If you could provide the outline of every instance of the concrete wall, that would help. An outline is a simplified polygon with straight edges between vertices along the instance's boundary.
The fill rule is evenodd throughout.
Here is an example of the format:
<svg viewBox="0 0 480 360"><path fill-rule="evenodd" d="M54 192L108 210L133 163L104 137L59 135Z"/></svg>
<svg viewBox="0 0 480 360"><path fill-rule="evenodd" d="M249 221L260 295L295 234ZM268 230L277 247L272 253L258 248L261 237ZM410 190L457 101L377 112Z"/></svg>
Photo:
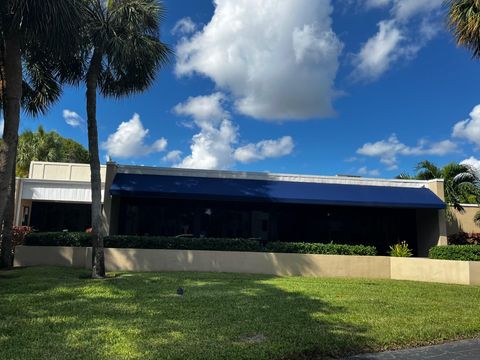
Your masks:
<svg viewBox="0 0 480 360"><path fill-rule="evenodd" d="M452 208L450 209L447 215L447 231L449 235L454 234L459 232L474 233L480 233L480 227L475 224L473 220L475 215L480 209L480 205L468 204L463 205L465 211L462 213Z"/></svg>
<svg viewBox="0 0 480 360"><path fill-rule="evenodd" d="M397 258L383 257L292 254L269 253L180 250L135 249L124 249L106 248L105 253L105 262L107 271L186 271L252 273L286 276L292 275L299 276L356 278L407 280L472 285L480 285L480 262L438 260L419 258ZM91 248L18 246L16 250L14 266L50 265L89 268L91 263Z"/></svg>
<svg viewBox="0 0 480 360"><path fill-rule="evenodd" d="M90 182L90 168L89 164L62 163L33 161L30 165L29 174L30 179L52 180L75 181L83 181ZM105 182L106 170L106 166L102 165L101 168L101 179L102 183Z"/></svg>

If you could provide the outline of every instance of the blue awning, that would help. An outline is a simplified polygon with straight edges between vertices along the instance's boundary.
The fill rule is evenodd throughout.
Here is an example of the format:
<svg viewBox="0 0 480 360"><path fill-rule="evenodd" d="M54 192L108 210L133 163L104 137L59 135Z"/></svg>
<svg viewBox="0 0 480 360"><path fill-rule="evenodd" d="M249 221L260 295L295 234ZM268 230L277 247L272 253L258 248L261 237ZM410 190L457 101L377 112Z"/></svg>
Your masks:
<svg viewBox="0 0 480 360"><path fill-rule="evenodd" d="M402 208L421 208L442 209L446 207L443 201L427 188L417 188L334 184L257 180L196 177L134 174L119 173L115 177L109 194L119 196L179 199L241 201L301 204L333 205Z"/></svg>

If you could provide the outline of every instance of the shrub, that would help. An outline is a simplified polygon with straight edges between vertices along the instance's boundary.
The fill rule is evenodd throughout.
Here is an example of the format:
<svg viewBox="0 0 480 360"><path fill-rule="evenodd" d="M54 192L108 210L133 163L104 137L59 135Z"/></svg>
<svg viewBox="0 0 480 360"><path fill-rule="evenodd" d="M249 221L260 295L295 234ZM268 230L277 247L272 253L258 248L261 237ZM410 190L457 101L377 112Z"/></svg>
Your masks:
<svg viewBox="0 0 480 360"><path fill-rule="evenodd" d="M12 230L14 231L12 232L13 238L13 245L15 246L23 244L27 235L31 233L32 231L31 227L25 226L13 226Z"/></svg>
<svg viewBox="0 0 480 360"><path fill-rule="evenodd" d="M318 254L341 255L363 255L376 256L376 249L374 246L354 245L337 244L331 243L327 244L319 243L307 243L273 242L265 244L265 251L271 252L288 253Z"/></svg>
<svg viewBox="0 0 480 360"><path fill-rule="evenodd" d="M206 238L164 237L131 236L118 235L105 237L104 243L105 247L120 248L132 248L155 249L173 249L196 250L240 251L261 251L261 245L259 241L255 240L222 238Z"/></svg>
<svg viewBox="0 0 480 360"><path fill-rule="evenodd" d="M400 243L390 246L389 255L393 257L410 257L413 255L412 251L408 246L408 244L404 241L400 242Z"/></svg>
<svg viewBox="0 0 480 360"><path fill-rule="evenodd" d="M436 259L454 260L475 261L480 261L480 245L449 245L445 246L436 246L431 248L429 252L429 258Z"/></svg>
<svg viewBox="0 0 480 360"><path fill-rule="evenodd" d="M458 232L460 233L453 234L448 236L448 244L451 245L461 245L476 244L480 244L480 233L474 233Z"/></svg>
<svg viewBox="0 0 480 360"><path fill-rule="evenodd" d="M232 251L242 251L259 252L266 251L270 252L316 254L347 255L368 255L372 256L376 255L376 248L372 246L354 245L311 243L295 243L273 242L262 245L260 241L247 239L213 238L159 237L115 235L105 237L104 242L104 247L117 248L164 249L203 250ZM91 246L90 234L85 233L53 232L51 233L32 233L27 236L25 240L25 245L38 246L76 246L80 247Z"/></svg>
<svg viewBox="0 0 480 360"><path fill-rule="evenodd" d="M25 238L24 244L34 246L63 246L82 247L91 246L91 234L80 232L51 232L37 233L33 232L33 233L28 234Z"/></svg>

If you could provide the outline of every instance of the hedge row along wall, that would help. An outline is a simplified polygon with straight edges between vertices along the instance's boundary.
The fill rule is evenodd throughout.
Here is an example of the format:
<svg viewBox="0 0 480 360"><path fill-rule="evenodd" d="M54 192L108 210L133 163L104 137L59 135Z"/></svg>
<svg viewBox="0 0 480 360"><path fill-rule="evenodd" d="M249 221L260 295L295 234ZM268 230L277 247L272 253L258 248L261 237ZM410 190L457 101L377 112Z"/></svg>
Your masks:
<svg viewBox="0 0 480 360"><path fill-rule="evenodd" d="M271 242L264 245L259 240L243 239L209 238L191 238L129 236L117 235L104 237L104 246L107 248L122 248L155 249L234 251L261 252L293 253L312 254L345 255L352 255L375 256L377 252L375 247L371 246L357 245L310 243L291 243ZM87 247L91 246L90 234L84 233L60 232L53 233L32 233L27 236L23 245L34 246L56 246Z"/></svg>
<svg viewBox="0 0 480 360"><path fill-rule="evenodd" d="M433 259L453 260L474 261L480 261L480 245L449 245L447 246L436 246L430 249L429 257Z"/></svg>

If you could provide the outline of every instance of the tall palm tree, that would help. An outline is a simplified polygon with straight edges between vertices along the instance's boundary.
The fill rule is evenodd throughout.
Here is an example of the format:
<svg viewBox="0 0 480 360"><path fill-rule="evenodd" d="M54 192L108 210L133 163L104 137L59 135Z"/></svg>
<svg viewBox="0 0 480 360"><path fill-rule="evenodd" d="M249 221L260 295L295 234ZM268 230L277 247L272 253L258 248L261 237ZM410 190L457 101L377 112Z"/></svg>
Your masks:
<svg viewBox="0 0 480 360"><path fill-rule="evenodd" d="M63 74L67 67L59 58L59 54L68 54L72 52L68 39L78 32L78 19L80 19L79 4L80 0L1 0L0 5L0 103L3 112L4 122L3 140L0 146L0 223L4 223L4 213L11 194L14 190L11 184L14 173L20 118L20 111L22 107L29 112L36 113L46 105L57 99L60 93L60 87L58 75Z"/></svg>
<svg viewBox="0 0 480 360"><path fill-rule="evenodd" d="M432 180L433 179L444 179L445 201L453 206L457 210L463 212L464 210L462 203L477 203L480 198L480 191L479 187L480 181L479 177L476 171L467 165L455 163L446 164L442 169L429 161L425 160L417 164L416 169L417 173L413 178L406 174L401 174L396 178L405 179Z"/></svg>
<svg viewBox="0 0 480 360"><path fill-rule="evenodd" d="M117 98L146 90L153 82L158 68L167 62L171 52L168 46L161 42L159 38L159 25L164 12L161 2L154 0L83 0L86 7L84 18L84 30L80 35L80 43L85 45L82 58L85 72L80 80L84 81L86 85L86 100L92 195L92 245L93 249L92 270L92 277L104 277L105 273L103 249L103 238L105 233L104 222L101 206L101 186L96 111L97 89L104 96Z"/></svg>
<svg viewBox="0 0 480 360"><path fill-rule="evenodd" d="M448 18L449 26L459 46L464 46L472 52L474 58L480 58L480 2L477 0L447 0L448 10Z"/></svg>

